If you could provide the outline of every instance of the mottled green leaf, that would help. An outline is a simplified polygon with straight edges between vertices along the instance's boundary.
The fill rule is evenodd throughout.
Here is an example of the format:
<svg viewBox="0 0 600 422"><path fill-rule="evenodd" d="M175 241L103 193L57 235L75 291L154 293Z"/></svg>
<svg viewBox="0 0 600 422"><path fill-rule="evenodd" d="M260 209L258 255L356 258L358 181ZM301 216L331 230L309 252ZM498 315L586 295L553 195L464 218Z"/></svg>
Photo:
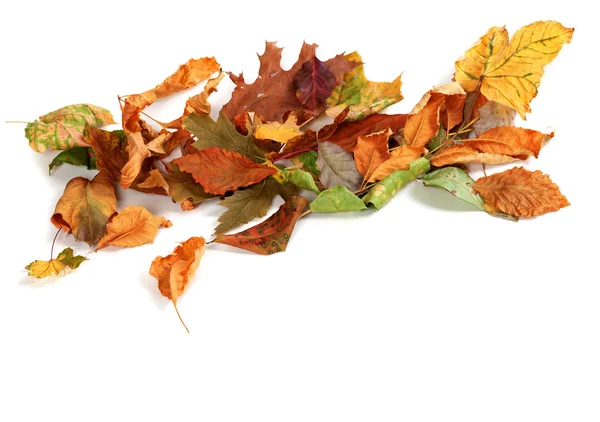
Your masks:
<svg viewBox="0 0 600 422"><path fill-rule="evenodd" d="M43 152L47 149L54 150L63 150L79 146L85 146L89 145L84 141L87 125L99 127L115 123L113 118L109 111L103 108L87 104L75 104L59 109L40 117L40 119L28 124L25 129L25 135L29 142L30 147L37 152Z"/></svg>
<svg viewBox="0 0 600 422"><path fill-rule="evenodd" d="M185 128L196 136L197 141L192 144L196 149L200 150L211 147L218 147L244 155L256 162L261 162L265 161L264 154L254 142L253 137L249 135L245 136L239 133L229 119L221 112L216 122L208 115L191 114L184 119L183 124Z"/></svg>
<svg viewBox="0 0 600 422"><path fill-rule="evenodd" d="M52 169L63 164L69 164L77 166L84 166L91 170L96 169L96 155L91 147L75 147L63 151L57 155L49 165L49 174L52 174Z"/></svg>
<svg viewBox="0 0 600 422"><path fill-rule="evenodd" d="M73 249L71 248L65 248L56 258L49 261L37 260L32 262L24 268L28 271L28 276L33 276L39 278L43 278L51 276L57 276L62 275L68 271L79 267L82 262L86 260L86 258L82 256L74 256Z"/></svg>
<svg viewBox="0 0 600 422"><path fill-rule="evenodd" d="M352 191L357 190L360 186L363 180L363 176L357 171L356 165L352 153L346 151L339 146L330 142L319 142L318 147L318 153L317 164L321 171L319 178L322 183L326 188L330 188L340 184Z"/></svg>
<svg viewBox="0 0 600 422"><path fill-rule="evenodd" d="M320 191L317 186L311 174L302 170L295 169L288 174L288 180L292 183L297 186L304 189L312 191L318 194Z"/></svg>
<svg viewBox="0 0 600 422"><path fill-rule="evenodd" d="M337 185L320 193L318 196L310 205L311 211L316 212L329 213L336 212L359 211L367 208L361 199L355 195L346 188L340 185Z"/></svg>
<svg viewBox="0 0 600 422"><path fill-rule="evenodd" d="M421 178L424 185L438 187L446 190L453 195L477 207L482 210L485 210L483 198L478 193L474 191L473 186L474 180L465 172L455 167L447 167L435 171Z"/></svg>
<svg viewBox="0 0 600 422"><path fill-rule="evenodd" d="M343 81L344 83L336 88L326 102L328 109L325 113L332 117L336 116L349 105L350 109L347 120L351 121L364 119L367 116L378 112L389 106L402 100L401 86L402 86L401 78L399 75L393 82L371 82L365 77L364 70L364 66L360 65L350 72L344 74ZM355 62L362 62L361 56L356 52L344 56L346 59Z"/></svg>
<svg viewBox="0 0 600 422"><path fill-rule="evenodd" d="M407 184L426 172L431 168L428 160L424 158L419 158L411 163L409 170L397 170L393 172L384 179L374 185L363 199L365 204L372 204L377 210L382 207L401 189Z"/></svg>
<svg viewBox="0 0 600 422"><path fill-rule="evenodd" d="M291 158L291 161L295 163L302 163L302 169L318 177L320 173L320 170L317 165L317 157L318 155L316 151L308 151Z"/></svg>

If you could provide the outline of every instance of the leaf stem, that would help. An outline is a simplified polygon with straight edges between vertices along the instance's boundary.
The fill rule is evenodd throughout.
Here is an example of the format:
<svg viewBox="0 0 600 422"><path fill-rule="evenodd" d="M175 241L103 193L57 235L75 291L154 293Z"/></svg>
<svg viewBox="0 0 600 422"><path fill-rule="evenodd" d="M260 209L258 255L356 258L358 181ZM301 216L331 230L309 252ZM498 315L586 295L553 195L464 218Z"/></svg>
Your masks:
<svg viewBox="0 0 600 422"><path fill-rule="evenodd" d="M299 218L299 219L307 215L313 211L310 209L308 209L308 210L301 214Z"/></svg>
<svg viewBox="0 0 600 422"><path fill-rule="evenodd" d="M59 228L54 237L53 240L51 247L50 260L51 262L53 258L53 254L55 243L59 234L61 230L61 228Z"/></svg>
<svg viewBox="0 0 600 422"><path fill-rule="evenodd" d="M189 335L190 331L183 320L178 310L176 300L174 300L172 301L177 315L180 321L186 330Z"/></svg>
<svg viewBox="0 0 600 422"><path fill-rule="evenodd" d="M15 123L20 124L28 124L31 122L19 121L5 121L6 124L11 124Z"/></svg>

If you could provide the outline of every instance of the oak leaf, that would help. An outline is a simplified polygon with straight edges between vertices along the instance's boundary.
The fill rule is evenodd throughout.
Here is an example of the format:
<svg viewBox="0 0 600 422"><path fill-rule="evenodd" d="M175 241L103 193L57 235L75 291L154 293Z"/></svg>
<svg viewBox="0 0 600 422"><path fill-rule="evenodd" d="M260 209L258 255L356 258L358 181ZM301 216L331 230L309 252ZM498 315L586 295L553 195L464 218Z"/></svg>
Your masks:
<svg viewBox="0 0 600 422"><path fill-rule="evenodd" d="M110 218L116 213L116 198L113 184L107 175L101 172L90 182L87 178L77 177L68 182L63 194L57 204L51 221L55 226L73 234L77 240L82 240L91 245L97 242L103 235Z"/></svg>
<svg viewBox="0 0 600 422"><path fill-rule="evenodd" d="M52 259L49 261L38 260L34 261L25 267L29 276L33 276L37 278L41 278L64 275L68 271L78 268L81 263L88 259L80 255L74 256L72 248L66 248L60 252L56 259Z"/></svg>
<svg viewBox="0 0 600 422"><path fill-rule="evenodd" d="M161 216L154 216L145 207L132 205L127 207L111 219L106 228L106 231L103 237L99 239L97 249L99 250L107 246L128 247L134 247L153 242L159 227L169 228L173 224L168 220Z"/></svg>
<svg viewBox="0 0 600 422"><path fill-rule="evenodd" d="M363 178L357 170L355 161L351 153L347 152L339 146L328 141L324 142L319 142L317 164L320 170L319 179L326 188L330 188L336 185L341 185L352 191L358 190L362 182Z"/></svg>
<svg viewBox="0 0 600 422"><path fill-rule="evenodd" d="M364 180L369 180L374 171L382 164L390 158L390 154L388 150L388 141L392 133L390 129L386 129L388 130L364 136L358 137L357 145L354 151L354 156L356 163L356 167L359 172L364 178Z"/></svg>
<svg viewBox="0 0 600 422"><path fill-rule="evenodd" d="M178 245L172 253L164 257L158 256L152 262L149 273L158 280L158 287L162 295L171 300L174 305L175 309L180 320L188 332L189 332L179 313L177 306L177 300L183 293L188 283L195 273L206 248L206 243L204 237L193 237Z"/></svg>
<svg viewBox="0 0 600 422"><path fill-rule="evenodd" d="M530 110L529 104L536 95L544 72L543 67L552 61L558 54L565 43L570 43L573 33L573 28L566 28L556 21L538 21L521 28L513 36L509 43L508 33L504 27L493 27L470 49L466 51L465 56L456 62L455 80L459 82L467 92L473 92L479 89L486 98L517 110L523 119Z"/></svg>
<svg viewBox="0 0 600 422"><path fill-rule="evenodd" d="M483 197L486 211L493 214L501 213L517 217L532 217L558 210L569 205L568 201L561 193L557 185L552 182L549 177L538 170L532 172L520 167L516 167L509 170L478 179L473 185L473 189Z"/></svg>
<svg viewBox="0 0 600 422"><path fill-rule="evenodd" d="M253 227L238 233L229 235L217 235L213 242L225 244L247 250L262 255L267 255L279 252L285 251L295 226L296 222L301 216L308 203L307 198L300 196L293 196L289 200L282 204L278 210L266 220Z"/></svg>
<svg viewBox="0 0 600 422"><path fill-rule="evenodd" d="M341 147L346 151L353 152L358 140L358 137L367 135L385 130L389 128L396 135L405 125L407 118L407 114L396 114L392 115L382 114L373 114L362 120L351 122L345 122L340 124L337 129L327 140Z"/></svg>
<svg viewBox="0 0 600 422"><path fill-rule="evenodd" d="M375 169L367 180L370 182L378 181L383 179L396 170L408 170L411 164L422 155L424 150L423 147L401 146L395 148L390 154L388 159L382 163Z"/></svg>
<svg viewBox="0 0 600 422"><path fill-rule="evenodd" d="M306 62L315 58L317 45L304 43L301 50L297 61L290 70L284 70L281 66L282 48L277 47L275 42L267 42L264 53L259 55L260 65L257 79L251 84L246 83L242 74L238 76L229 73L230 78L236 86L228 103L224 105L222 110L231 121L238 115L251 111L255 112L269 122L277 121L282 122L284 115L291 111L295 111L298 116L305 114L309 117L319 115L324 107L318 107L312 110L304 105L298 100L293 84L293 80ZM342 83L341 76L359 64L345 59L342 54L328 60L323 63L335 78L337 84Z"/></svg>
<svg viewBox="0 0 600 422"><path fill-rule="evenodd" d="M327 107L326 114L331 117L335 117L343 110L349 106L349 112L347 119L350 121L360 120L366 117L402 100L403 96L401 92L402 83L400 75L391 82L374 82L370 81L365 77L364 70L364 66L361 64L353 70L343 75L343 84L334 89L333 93L327 100ZM346 59L359 63L362 63L362 58L356 51L345 56Z"/></svg>
<svg viewBox="0 0 600 422"><path fill-rule="evenodd" d="M173 161L180 169L193 175L194 179L203 186L206 192L217 195L223 195L228 191L237 189L255 184L276 173L274 168L256 163L239 153L216 147L210 147L192 154L186 155Z"/></svg>

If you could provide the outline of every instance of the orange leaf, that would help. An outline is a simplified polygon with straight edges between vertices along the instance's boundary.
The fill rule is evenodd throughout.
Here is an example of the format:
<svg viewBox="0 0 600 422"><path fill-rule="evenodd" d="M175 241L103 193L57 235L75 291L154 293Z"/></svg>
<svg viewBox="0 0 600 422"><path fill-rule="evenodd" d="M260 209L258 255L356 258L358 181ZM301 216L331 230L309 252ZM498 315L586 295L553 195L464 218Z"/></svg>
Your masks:
<svg viewBox="0 0 600 422"><path fill-rule="evenodd" d="M466 96L465 92L458 83L452 82L435 88L424 95L420 101L413 109L406 120L406 124L404 128L404 136L409 146L422 147L426 145L429 140L437 134L441 122L448 131L462 121L463 117L463 107L465 102Z"/></svg>
<svg viewBox="0 0 600 422"><path fill-rule="evenodd" d="M547 135L538 131L510 126L500 126L489 130L481 134L476 139L466 139L461 141L481 152L493 154L501 154L516 157L532 155L537 158L544 142L548 139L554 137L553 132Z"/></svg>
<svg viewBox="0 0 600 422"><path fill-rule="evenodd" d="M442 150L433 157L430 161L431 165L438 167L441 167L447 165L461 163L471 163L473 162L489 164L499 164L511 162L519 160L519 158L500 154L482 153L468 145L455 145Z"/></svg>
<svg viewBox="0 0 600 422"><path fill-rule="evenodd" d="M141 132L128 133L127 137L129 160L121 170L120 186L124 189L128 189L135 180L140 172L143 163L145 159L151 156L151 153L145 145Z"/></svg>
<svg viewBox="0 0 600 422"><path fill-rule="evenodd" d="M390 155L390 158L379 166L372 174L368 181L371 182L377 181L383 179L396 170L408 170L411 163L422 155L425 148L421 147L401 146L393 150Z"/></svg>
<svg viewBox="0 0 600 422"><path fill-rule="evenodd" d="M520 166L500 173L478 179L473 185L473 189L483 197L485 203L486 211L490 213L501 213L519 217L532 217L541 215L552 211L556 211L571 204L562 194L557 185L553 183L549 177L538 170L531 172Z"/></svg>
<svg viewBox="0 0 600 422"><path fill-rule="evenodd" d="M158 169L154 169L150 171L148 176L142 183L138 184L138 187L146 189L163 188L168 194L169 190L169 185L162 175Z"/></svg>
<svg viewBox="0 0 600 422"><path fill-rule="evenodd" d="M354 156L357 169L361 175L363 175L365 180L369 180L374 171L383 163L390 158L390 154L388 151L388 141L393 132L389 129L366 136L361 136L358 138L357 145L354 151Z"/></svg>
<svg viewBox="0 0 600 422"><path fill-rule="evenodd" d="M130 247L134 247L153 242L159 227L171 227L171 222L163 217L152 215L148 210L141 206L134 206L132 205L125 208L108 223L105 234L98 242L97 250L101 249L107 246Z"/></svg>
<svg viewBox="0 0 600 422"><path fill-rule="evenodd" d="M187 328L183 322L177 308L177 300L183 292L189 281L193 276L205 251L206 243L204 237L192 237L176 247L172 253L164 257L157 256L151 264L149 273L158 280L158 287L162 295L170 299L173 303L177 313L182 323L188 332Z"/></svg>
<svg viewBox="0 0 600 422"><path fill-rule="evenodd" d="M405 126L407 118L407 114L395 114L391 115L383 114L373 114L361 120L350 122L345 122L336 127L336 130L327 140L352 153L356 145L359 136L363 136L382 131L390 128L395 135ZM324 140L319 135L319 142Z"/></svg>
<svg viewBox="0 0 600 422"><path fill-rule="evenodd" d="M68 182L63 194L57 204L51 221L55 226L73 234L77 240L82 240L91 245L97 242L104 233L108 221L116 212L116 198L113 184L106 173L101 172L90 182L87 178L77 177Z"/></svg>
<svg viewBox="0 0 600 422"><path fill-rule="evenodd" d="M255 184L269 176L278 173L276 169L256 163L239 153L216 147L211 147L173 160L182 170L193 175L194 179L203 186L206 192L218 195L223 195L228 191Z"/></svg>

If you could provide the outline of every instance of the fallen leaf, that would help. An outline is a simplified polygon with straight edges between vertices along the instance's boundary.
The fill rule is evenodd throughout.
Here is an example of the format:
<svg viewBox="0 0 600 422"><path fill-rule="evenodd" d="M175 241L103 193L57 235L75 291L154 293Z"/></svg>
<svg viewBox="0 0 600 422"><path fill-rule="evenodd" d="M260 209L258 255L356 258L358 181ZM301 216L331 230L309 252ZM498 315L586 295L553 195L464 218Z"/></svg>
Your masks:
<svg viewBox="0 0 600 422"><path fill-rule="evenodd" d="M206 192L217 195L222 195L229 191L253 185L278 172L274 168L256 163L239 153L216 147L212 147L172 160L178 165L180 169L193 175L194 179L203 186Z"/></svg>
<svg viewBox="0 0 600 422"><path fill-rule="evenodd" d="M463 164L475 162L477 163L494 164L501 164L520 160L518 158L507 155L488 153L482 153L468 145L454 145L439 151L436 155L431 158L431 165L438 167L454 164Z"/></svg>
<svg viewBox="0 0 600 422"><path fill-rule="evenodd" d="M376 169L390 158L390 154L388 150L388 141L393 132L388 128L387 130L364 136L358 137L357 145L354 151L354 156L356 163L356 167L358 171L364 178L364 180L369 180Z"/></svg>
<svg viewBox="0 0 600 422"><path fill-rule="evenodd" d="M411 164L422 155L424 150L423 147L401 146L395 148L390 154L388 159L376 168L368 179L369 182L379 181L385 178L393 172L397 170L408 170Z"/></svg>
<svg viewBox="0 0 600 422"><path fill-rule="evenodd" d="M340 212L359 211L367 208L361 199L359 198L345 187L340 185L337 185L320 193L315 200L311 202L310 207L312 212L327 213Z"/></svg>
<svg viewBox="0 0 600 422"><path fill-rule="evenodd" d="M107 226L104 236L99 240L96 250L100 250L107 246L128 247L130 248L153 242L158 232L158 227L162 227L166 228L171 227L172 223L168 220L161 216L153 216L145 207L130 205L110 220Z"/></svg>
<svg viewBox="0 0 600 422"><path fill-rule="evenodd" d="M85 134L88 126L99 127L115 123L110 112L103 108L88 104L73 104L59 109L40 117L39 120L27 124L25 131L25 135L29 142L30 147L37 152L43 152L47 149L54 150L63 150L79 146L86 146L90 145L85 141Z"/></svg>
<svg viewBox="0 0 600 422"><path fill-rule="evenodd" d="M370 115L378 112L393 104L397 103L403 99L401 91L402 84L400 75L393 82L374 82L370 81L365 77L364 70L362 63L362 58L356 51L345 56L346 59L354 62L361 63L355 69L343 75L343 84L334 89L333 93L327 100L327 107L326 114L331 117L335 117L348 106L349 112L346 118L350 121L360 120Z"/></svg>
<svg viewBox="0 0 600 422"><path fill-rule="evenodd" d="M251 111L255 112L270 122L278 121L282 123L284 115L291 111L296 111L298 116L302 113L312 117L321 113L322 109L318 106L316 110L307 107L300 102L296 96L293 80L305 63L315 58L317 45L304 43L301 50L297 61L290 70L284 70L280 65L282 48L277 47L275 42L267 42L264 54L259 56L260 66L257 79L251 84L246 83L242 74L238 76L229 73L230 78L236 86L232 94L231 100L223 106L222 110L231 121L238 115ZM341 76L356 67L357 63L345 59L342 54L323 62L335 79L337 84L342 83Z"/></svg>
<svg viewBox="0 0 600 422"><path fill-rule="evenodd" d="M121 170L120 185L123 189L129 188L133 183L140 173L144 160L152 155L145 144L141 132L132 132L127 135L127 141L129 158L127 162Z"/></svg>
<svg viewBox="0 0 600 422"><path fill-rule="evenodd" d="M556 21L538 21L521 28L515 33L509 43L507 30L503 27L493 27L470 49L465 53L465 57L457 60L455 78L467 92L473 92L479 89L486 98L517 110L524 120L530 109L529 103L536 95L544 72L543 67L552 61L558 54L565 43L570 43L574 28L566 28Z"/></svg>
<svg viewBox="0 0 600 422"><path fill-rule="evenodd" d="M301 188L312 191L318 194L320 191L315 182L312 175L305 171L298 169L294 169L289 173L288 180L295 185Z"/></svg>
<svg viewBox="0 0 600 422"><path fill-rule="evenodd" d="M270 122L258 125L255 132L255 137L260 140L272 140L284 144L288 142L289 140L301 135L300 128L297 124L296 115L290 114L287 119L283 124L278 122Z"/></svg>
<svg viewBox="0 0 600 422"><path fill-rule="evenodd" d="M478 120L473 124L471 132L469 132L469 138L476 138L481 134L492 128L503 126L512 126L515 120L516 112L514 109L505 106L495 101L488 101L480 107L476 109L478 116Z"/></svg>
<svg viewBox="0 0 600 422"><path fill-rule="evenodd" d="M163 176L163 174L157 169L153 169L148 173L148 177L141 183L138 186L141 188L149 189L158 188L163 188L167 194L169 191L169 185Z"/></svg>
<svg viewBox="0 0 600 422"><path fill-rule="evenodd" d="M299 154L289 159L293 162L302 166L302 169L317 177L319 176L320 172L316 162L318 155L316 151L306 151L306 152Z"/></svg>
<svg viewBox="0 0 600 422"><path fill-rule="evenodd" d="M116 212L116 198L113 184L106 174L101 172L90 182L87 178L77 177L69 181L62 195L57 204L51 220L54 226L74 235L77 240L82 240L91 245L95 243L103 236L108 221Z"/></svg>
<svg viewBox="0 0 600 422"><path fill-rule="evenodd" d="M190 280L194 275L198 267L206 248L206 243L204 237L193 237L178 245L172 253L164 257L158 256L154 259L150 267L149 274L158 280L158 287L162 295L171 300L174 305L177 314L181 322L189 333L189 331L182 319L177 308L177 300L183 293Z"/></svg>
<svg viewBox="0 0 600 422"><path fill-rule="evenodd" d="M394 134L398 133L405 125L407 118L407 114L397 114L393 115L379 114L373 114L362 120L351 122L345 122L339 125L336 131L327 140L341 147L347 151L353 152L356 146L359 137L382 131L390 128Z"/></svg>
<svg viewBox="0 0 600 422"><path fill-rule="evenodd" d="M230 235L217 235L213 242L225 244L247 250L262 255L267 255L285 251L296 223L309 202L306 198L299 196L294 196L278 208L280 209L263 222L242 232Z"/></svg>
<svg viewBox="0 0 600 422"><path fill-rule="evenodd" d="M161 174L168 186L168 195L176 202L180 202L182 205L182 209L186 210L193 209L193 206L203 201L215 198L214 195L207 194L202 186L196 182L191 174L183 172L175 165L171 165L172 173Z"/></svg>
<svg viewBox="0 0 600 422"><path fill-rule="evenodd" d="M534 130L509 126L500 126L489 130L481 134L476 139L465 139L460 141L484 153L508 155L514 157L529 156L533 156L537 158L542 147L545 142L553 137L554 133L546 134Z"/></svg>
<svg viewBox="0 0 600 422"><path fill-rule="evenodd" d="M425 174L431 168L428 160L424 158L417 158L410 166L409 170L397 170L388 175L388 176L373 186L363 198L363 203L372 205L377 209L383 207L398 191L421 175Z"/></svg>
<svg viewBox="0 0 600 422"><path fill-rule="evenodd" d="M96 157L94 151L89 147L76 147L67 149L58 154L49 165L49 174L51 175L54 168L62 165L63 164L67 164L86 167L90 170L96 169Z"/></svg>
<svg viewBox="0 0 600 422"><path fill-rule="evenodd" d="M422 177L421 180L425 186L432 186L444 189L458 198L483 210L485 209L483 199L473 188L474 180L465 172L455 167L447 167L430 173Z"/></svg>
<svg viewBox="0 0 600 422"><path fill-rule="evenodd" d="M561 193L557 185L553 183L549 177L538 170L532 172L520 167L516 167L509 170L489 176L480 178L474 183L473 187L484 199L486 212L493 214L501 213L517 217L532 217L555 211L570 205L568 201Z"/></svg>
<svg viewBox="0 0 600 422"><path fill-rule="evenodd" d="M352 191L358 190L363 180L362 175L357 171L355 162L352 154L346 151L337 145L327 141L328 142L320 142L318 146L318 153L317 164L320 170L319 179L327 189L336 185L341 185Z"/></svg>
<svg viewBox="0 0 600 422"><path fill-rule="evenodd" d="M28 275L38 278L43 278L53 276L59 276L64 275L67 271L78 268L81 263L88 259L80 255L74 256L73 248L66 248L60 252L56 259L52 259L49 261L38 260L34 261L24 268L28 271Z"/></svg>
<svg viewBox="0 0 600 422"><path fill-rule="evenodd" d="M127 142L127 136L124 131L115 131L111 132L95 128L90 126L86 139L96 156L96 165L98 169L108 175L113 182L119 182L121 177L121 170L128 161Z"/></svg>
<svg viewBox="0 0 600 422"><path fill-rule="evenodd" d="M333 90L337 85L336 78L326 65L315 56L314 56L303 64L294 77L293 82L293 86L296 92L297 99L306 107L310 110L323 108L327 99L332 94Z"/></svg>

